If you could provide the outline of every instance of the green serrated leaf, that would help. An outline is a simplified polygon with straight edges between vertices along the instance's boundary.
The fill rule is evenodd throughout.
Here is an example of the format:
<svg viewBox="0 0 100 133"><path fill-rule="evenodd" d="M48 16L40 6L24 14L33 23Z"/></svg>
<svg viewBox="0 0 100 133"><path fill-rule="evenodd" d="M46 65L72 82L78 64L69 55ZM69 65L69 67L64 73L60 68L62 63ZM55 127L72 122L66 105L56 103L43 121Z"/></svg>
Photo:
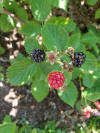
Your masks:
<svg viewBox="0 0 100 133"><path fill-rule="evenodd" d="M100 42L100 32L97 30L95 26L89 25L88 27L88 31L92 33L92 37L90 38L94 38L94 40L92 39L93 40L89 42L92 42L87 44L90 44L87 46L91 49L92 47L93 49L96 53L97 54L99 54L99 49L97 45L96 46L96 42L98 45Z"/></svg>
<svg viewBox="0 0 100 133"><path fill-rule="evenodd" d="M18 2L14 1L16 0L3 0L3 4L4 8L12 12L13 14L16 10L17 9L19 8L19 6Z"/></svg>
<svg viewBox="0 0 100 133"><path fill-rule="evenodd" d="M37 102L42 102L40 101L44 100L44 98L48 95L49 91L49 88L48 83L43 80L39 80L41 81L37 81L33 82L32 87L32 93Z"/></svg>
<svg viewBox="0 0 100 133"><path fill-rule="evenodd" d="M21 8L17 8L15 13L17 17L24 21L27 21L28 20L28 16L27 12L24 8L20 7Z"/></svg>
<svg viewBox="0 0 100 133"><path fill-rule="evenodd" d="M50 1L50 5L55 7L59 8L59 0L50 0L49 3Z"/></svg>
<svg viewBox="0 0 100 133"><path fill-rule="evenodd" d="M65 26L66 24L65 28L67 32L73 32L75 30L76 26L76 25L71 19L67 18L66 19Z"/></svg>
<svg viewBox="0 0 100 133"><path fill-rule="evenodd" d="M78 95L78 91L75 85L71 82L70 83L64 91L63 92L60 88L58 91L58 94L61 100L65 102L65 103L70 105L70 106L74 107L74 105L77 99Z"/></svg>
<svg viewBox="0 0 100 133"><path fill-rule="evenodd" d="M95 35L97 34L94 34L90 29L90 31L82 36L82 42L86 44L95 45L97 42L98 44L100 40L98 36Z"/></svg>
<svg viewBox="0 0 100 133"><path fill-rule="evenodd" d="M68 36L67 32L66 31L62 26L54 24L46 23L48 24L44 24L46 25L44 26L42 31L43 39L45 46L50 50L54 50L57 49L55 50L60 49L58 50L64 49L68 42L69 37Z"/></svg>
<svg viewBox="0 0 100 133"><path fill-rule="evenodd" d="M41 0L41 3L40 0L30 0L31 10L32 8L32 13L35 19L39 21L44 21L47 17L50 12L50 4L48 0Z"/></svg>
<svg viewBox="0 0 100 133"><path fill-rule="evenodd" d="M54 24L62 26L62 29L63 27L66 31L67 32L71 32L75 30L76 26L76 25L71 19L67 17L68 18L62 17L58 17L52 16L47 22L47 23Z"/></svg>
<svg viewBox="0 0 100 133"><path fill-rule="evenodd" d="M83 77L83 85L84 85L89 88L91 88L94 84L95 80L92 75L88 74L89 75L85 74Z"/></svg>
<svg viewBox="0 0 100 133"><path fill-rule="evenodd" d="M11 123L11 117L8 115L6 115L3 121L3 124L7 123Z"/></svg>
<svg viewBox="0 0 100 133"><path fill-rule="evenodd" d="M95 14L95 18L98 19L100 18L100 8L96 10Z"/></svg>
<svg viewBox="0 0 100 133"><path fill-rule="evenodd" d="M87 0L87 4L91 5L95 5L98 1L99 0Z"/></svg>
<svg viewBox="0 0 100 133"><path fill-rule="evenodd" d="M16 125L16 123L14 121L13 123L5 124L0 125L0 133L15 133L17 128Z"/></svg>
<svg viewBox="0 0 100 133"><path fill-rule="evenodd" d="M67 11L68 0L50 0L50 4L55 7L63 9Z"/></svg>
<svg viewBox="0 0 100 133"><path fill-rule="evenodd" d="M71 81L72 77L72 73L67 71L64 72L65 80L66 84L68 85Z"/></svg>
<svg viewBox="0 0 100 133"><path fill-rule="evenodd" d="M72 78L73 80L77 78L80 74L80 69L76 68L74 68L74 71L72 73Z"/></svg>
<svg viewBox="0 0 100 133"><path fill-rule="evenodd" d="M100 78L100 67L98 67L96 71L95 71L93 75L94 75L94 78L97 78L95 79Z"/></svg>
<svg viewBox="0 0 100 133"><path fill-rule="evenodd" d="M18 53L17 57L16 58L17 61L25 59L24 55L22 53Z"/></svg>
<svg viewBox="0 0 100 133"><path fill-rule="evenodd" d="M34 49L39 48L41 47L38 42L34 37L26 37L24 46L27 53L30 55L30 54Z"/></svg>
<svg viewBox="0 0 100 133"><path fill-rule="evenodd" d="M80 47L80 37L81 37L80 33L75 33L77 34L72 34L72 36L70 36L69 43L68 42L69 46L70 46L74 48L75 50Z"/></svg>
<svg viewBox="0 0 100 133"><path fill-rule="evenodd" d="M45 80L47 78L47 74L43 69L41 66L42 65L37 65L36 68L37 66L37 70L34 77L35 81L41 80ZM45 67L46 69L46 64Z"/></svg>
<svg viewBox="0 0 100 133"><path fill-rule="evenodd" d="M93 102L94 102L100 99L100 90L99 85L97 88L93 87L91 88L87 88L84 92L83 94L86 93L85 98L90 101Z"/></svg>
<svg viewBox="0 0 100 133"><path fill-rule="evenodd" d="M36 70L36 68L35 64L33 64L31 60L27 58L24 59L20 61L18 61L12 64L8 69L7 74L8 82L9 82L13 85L22 85L28 83L29 80L31 80Z"/></svg>
<svg viewBox="0 0 100 133"><path fill-rule="evenodd" d="M12 30L13 28L14 30L15 24L15 23L13 19L11 19L13 18L7 15L3 14L0 16L0 30L4 32L8 32Z"/></svg>
<svg viewBox="0 0 100 133"><path fill-rule="evenodd" d="M33 37L38 35L39 33L40 35L41 29L41 25L35 22L31 21L30 22L26 22L28 23L22 25L19 31L20 33L25 35L29 37L29 36Z"/></svg>
<svg viewBox="0 0 100 133"><path fill-rule="evenodd" d="M50 72L55 71L61 71L61 67L58 63L54 63L54 65L52 65L48 62L46 62L42 63L39 67L41 68L41 71L45 74L46 78ZM45 68L45 69L44 70L44 68Z"/></svg>
<svg viewBox="0 0 100 133"><path fill-rule="evenodd" d="M67 24L68 22L68 20L66 18L62 17L51 16L51 18L45 23L56 24L64 26L66 22Z"/></svg>
<svg viewBox="0 0 100 133"><path fill-rule="evenodd" d="M94 72L97 68L97 62L96 58L92 53L88 52L86 52L86 59L84 64L82 65L81 70L83 69L83 72Z"/></svg>
<svg viewBox="0 0 100 133"><path fill-rule="evenodd" d="M22 53L18 53L17 57L13 59L10 59L10 63L12 64L17 62L18 61L25 59L25 58Z"/></svg>

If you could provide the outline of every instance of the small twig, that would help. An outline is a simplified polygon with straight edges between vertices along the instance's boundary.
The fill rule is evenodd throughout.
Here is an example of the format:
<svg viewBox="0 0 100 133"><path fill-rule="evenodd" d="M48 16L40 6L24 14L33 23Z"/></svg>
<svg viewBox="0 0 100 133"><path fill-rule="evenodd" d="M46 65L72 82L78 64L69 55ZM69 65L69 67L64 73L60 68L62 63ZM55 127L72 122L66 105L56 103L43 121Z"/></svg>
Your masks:
<svg viewBox="0 0 100 133"><path fill-rule="evenodd" d="M21 24L25 24L25 22L16 16L12 13L5 9L3 9L3 13L8 15L15 19L17 21Z"/></svg>

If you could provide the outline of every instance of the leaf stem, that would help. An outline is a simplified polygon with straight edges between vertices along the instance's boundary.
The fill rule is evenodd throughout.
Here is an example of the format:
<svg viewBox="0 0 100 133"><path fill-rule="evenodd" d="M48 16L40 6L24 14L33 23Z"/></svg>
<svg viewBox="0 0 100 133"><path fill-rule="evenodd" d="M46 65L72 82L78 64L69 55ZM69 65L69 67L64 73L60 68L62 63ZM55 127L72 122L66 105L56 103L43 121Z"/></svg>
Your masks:
<svg viewBox="0 0 100 133"><path fill-rule="evenodd" d="M3 13L8 15L15 19L17 21L21 24L25 24L25 21L22 20L16 16L12 13L5 9L3 9Z"/></svg>
<svg viewBox="0 0 100 133"><path fill-rule="evenodd" d="M81 77L79 75L79 78L80 88L81 90L82 85L81 81Z"/></svg>

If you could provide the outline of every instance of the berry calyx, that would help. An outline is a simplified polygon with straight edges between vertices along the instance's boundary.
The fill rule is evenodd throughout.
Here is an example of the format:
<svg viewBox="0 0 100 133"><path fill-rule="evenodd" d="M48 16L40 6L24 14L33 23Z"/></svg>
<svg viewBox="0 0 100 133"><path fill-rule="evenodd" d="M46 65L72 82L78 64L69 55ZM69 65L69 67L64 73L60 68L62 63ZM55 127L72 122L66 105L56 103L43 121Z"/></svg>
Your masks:
<svg viewBox="0 0 100 133"><path fill-rule="evenodd" d="M39 63L39 62L43 62L45 58L45 54L44 50L38 49L34 49L31 54L31 57L33 61Z"/></svg>
<svg viewBox="0 0 100 133"><path fill-rule="evenodd" d="M49 75L48 79L48 83L49 83L51 88L58 89L62 86L63 86L65 79L64 74L61 72L51 72Z"/></svg>
<svg viewBox="0 0 100 133"><path fill-rule="evenodd" d="M86 55L82 52L77 52L72 55L71 56L73 66L80 67L81 67L81 66L85 61Z"/></svg>

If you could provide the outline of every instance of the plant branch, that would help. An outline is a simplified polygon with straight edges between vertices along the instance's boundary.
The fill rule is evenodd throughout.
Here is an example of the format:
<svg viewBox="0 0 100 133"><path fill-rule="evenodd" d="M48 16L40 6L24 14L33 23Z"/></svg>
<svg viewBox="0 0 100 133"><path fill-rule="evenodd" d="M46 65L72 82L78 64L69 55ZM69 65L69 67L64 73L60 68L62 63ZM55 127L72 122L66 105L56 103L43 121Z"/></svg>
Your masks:
<svg viewBox="0 0 100 133"><path fill-rule="evenodd" d="M25 22L16 16L12 13L5 9L3 9L3 13L8 15L15 19L17 21L21 24L25 24Z"/></svg>

